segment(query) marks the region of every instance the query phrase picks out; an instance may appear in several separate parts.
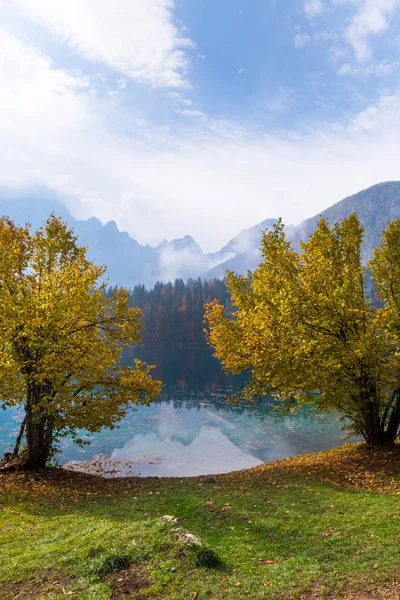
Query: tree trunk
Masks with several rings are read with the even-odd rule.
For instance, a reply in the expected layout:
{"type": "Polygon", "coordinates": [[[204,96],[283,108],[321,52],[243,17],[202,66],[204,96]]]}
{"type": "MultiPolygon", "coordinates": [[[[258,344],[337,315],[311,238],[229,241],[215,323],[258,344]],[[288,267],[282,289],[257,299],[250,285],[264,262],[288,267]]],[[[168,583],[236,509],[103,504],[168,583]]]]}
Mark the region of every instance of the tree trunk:
{"type": "Polygon", "coordinates": [[[22,421],[19,433],[17,437],[13,452],[13,458],[17,458],[19,453],[20,446],[25,429],[26,423],[26,416],[22,421]]]}
{"type": "Polygon", "coordinates": [[[396,434],[388,430],[384,431],[385,430],[378,430],[373,432],[370,432],[366,440],[368,446],[373,447],[384,447],[393,446],[397,436],[397,432],[396,434]]]}
{"type": "Polygon", "coordinates": [[[398,391],[397,396],[396,403],[394,406],[390,415],[388,425],[385,433],[389,442],[389,443],[393,444],[398,435],[400,424],[400,394],[398,391]]]}
{"type": "Polygon", "coordinates": [[[31,386],[28,390],[27,399],[27,403],[25,407],[26,417],[27,458],[23,465],[26,470],[43,470],[46,466],[50,455],[52,438],[52,429],[49,420],[41,411],[39,407],[42,399],[42,389],[38,386],[31,386]]]}
{"type": "Polygon", "coordinates": [[[398,436],[400,424],[400,393],[396,392],[394,403],[381,420],[376,418],[375,415],[371,419],[372,412],[370,411],[364,423],[365,432],[364,436],[368,445],[372,447],[377,447],[392,446],[398,436]]]}
{"type": "Polygon", "coordinates": [[[394,389],[391,396],[387,401],[386,407],[382,405],[375,382],[365,372],[359,381],[360,389],[358,397],[355,399],[358,406],[358,415],[357,419],[361,426],[358,430],[363,436],[368,446],[373,447],[379,447],[392,446],[397,438],[400,424],[400,390],[394,389]]]}

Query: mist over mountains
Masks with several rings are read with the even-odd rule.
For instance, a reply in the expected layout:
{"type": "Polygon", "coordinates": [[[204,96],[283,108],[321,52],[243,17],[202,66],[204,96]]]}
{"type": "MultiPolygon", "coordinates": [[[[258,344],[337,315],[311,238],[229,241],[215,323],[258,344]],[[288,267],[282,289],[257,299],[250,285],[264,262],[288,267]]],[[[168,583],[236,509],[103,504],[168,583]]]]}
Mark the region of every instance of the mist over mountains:
{"type": "MultiPolygon", "coordinates": [[[[139,283],[151,288],[157,281],[172,281],[178,278],[201,277],[205,279],[224,278],[227,269],[243,274],[256,267],[260,259],[259,249],[262,231],[273,227],[277,219],[268,219],[240,233],[217,252],[206,254],[190,235],[169,242],[165,240],[156,247],[140,244],[125,232],[121,232],[113,220],[104,225],[95,217],[85,220],[75,219],[66,207],[58,201],[33,196],[11,200],[0,200],[0,215],[8,215],[18,224],[30,223],[35,230],[42,225],[52,211],[63,218],[79,237],[80,243],[88,247],[88,256],[98,264],[105,264],[108,268],[107,274],[111,284],[119,284],[129,288],[139,283]]],[[[287,234],[296,246],[310,235],[315,228],[321,215],[332,224],[356,211],[365,231],[365,241],[363,251],[363,261],[367,260],[372,254],[373,247],[379,244],[380,233],[387,221],[400,216],[400,182],[387,182],[378,184],[345,199],[296,226],[290,225],[286,228],[287,234]]]]}
{"type": "Polygon", "coordinates": [[[79,237],[79,242],[88,247],[88,256],[98,264],[107,265],[107,275],[112,285],[118,284],[131,288],[138,284],[143,284],[147,287],[151,287],[158,281],[173,281],[177,278],[187,279],[191,277],[207,276],[215,277],[209,270],[244,253],[258,253],[262,230],[272,226],[277,220],[269,219],[250,229],[242,232],[216,253],[205,254],[200,247],[190,235],[169,242],[165,240],[156,247],[140,244],[125,232],[121,232],[113,220],[104,225],[95,217],[85,220],[75,219],[64,205],[57,201],[32,196],[13,200],[0,200],[0,216],[7,215],[19,225],[30,223],[34,230],[43,225],[52,211],[63,218],[79,237]]]}
{"type": "MultiPolygon", "coordinates": [[[[297,226],[286,226],[287,236],[298,249],[300,240],[305,241],[315,229],[321,216],[326,218],[331,225],[355,212],[365,230],[364,235],[364,244],[362,252],[362,259],[365,264],[372,256],[373,248],[379,245],[381,231],[385,228],[387,222],[400,216],[400,181],[380,183],[336,203],[327,209],[304,221],[297,226]]],[[[260,234],[254,241],[252,248],[238,254],[209,271],[205,276],[218,278],[222,278],[227,270],[235,271],[239,274],[246,274],[248,269],[253,270],[259,262],[261,254],[258,250],[261,238],[260,234]]],[[[257,226],[252,230],[257,230],[257,226]]]]}

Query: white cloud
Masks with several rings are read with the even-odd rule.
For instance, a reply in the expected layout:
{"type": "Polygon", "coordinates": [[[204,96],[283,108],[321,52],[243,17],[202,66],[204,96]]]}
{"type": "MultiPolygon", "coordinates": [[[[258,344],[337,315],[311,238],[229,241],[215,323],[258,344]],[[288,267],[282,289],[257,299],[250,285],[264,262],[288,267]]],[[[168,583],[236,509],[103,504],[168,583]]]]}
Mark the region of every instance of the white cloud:
{"type": "MultiPolygon", "coordinates": [[[[30,179],[44,175],[46,161],[43,156],[53,155],[55,161],[62,160],[63,154],[62,144],[71,147],[85,128],[96,126],[96,117],[91,110],[89,96],[79,92],[89,87],[89,82],[84,78],[53,67],[51,60],[36,50],[33,46],[25,45],[5,30],[0,28],[0,79],[3,83],[0,98],[0,112],[8,118],[2,119],[0,129],[3,150],[2,171],[3,179],[10,165],[9,174],[12,180],[12,173],[17,170],[19,183],[28,183],[30,179]],[[27,177],[20,178],[25,173],[27,177]]],[[[49,183],[64,182],[69,178],[64,174],[58,177],[54,169],[54,177],[48,173],[49,183]]]]}
{"type": "Polygon", "coordinates": [[[339,69],[338,72],[339,75],[364,76],[369,76],[374,75],[380,77],[387,77],[393,74],[394,71],[398,68],[399,64],[397,61],[390,61],[385,59],[375,63],[373,62],[366,65],[353,65],[348,63],[344,63],[339,69]]]}
{"type": "Polygon", "coordinates": [[[347,58],[349,52],[346,47],[334,45],[330,47],[328,55],[329,56],[329,60],[334,63],[342,60],[347,58]]]}
{"type": "Polygon", "coordinates": [[[312,18],[318,15],[323,12],[325,7],[324,6],[321,0],[309,0],[304,4],[304,9],[305,13],[308,18],[312,18]]]}
{"type": "MultiPolygon", "coordinates": [[[[322,10],[327,9],[331,11],[340,7],[345,8],[347,14],[345,18],[341,14],[341,20],[336,20],[335,29],[318,31],[313,35],[312,42],[332,42],[328,51],[328,57],[331,62],[341,61],[345,63],[339,69],[339,75],[348,74],[361,76],[372,74],[383,76],[392,72],[396,63],[387,59],[377,63],[374,57],[372,42],[373,38],[383,34],[395,21],[395,11],[400,5],[400,0],[330,0],[330,5],[323,5],[322,10]]],[[[311,0],[305,4],[304,9],[310,18],[317,15],[319,1],[311,0]]],[[[296,47],[301,47],[310,41],[298,34],[296,47]]],[[[393,38],[392,43],[396,43],[393,38]]]]}
{"type": "Polygon", "coordinates": [[[96,0],[3,0],[3,3],[10,4],[20,10],[28,18],[47,28],[59,39],[70,44],[75,50],[89,60],[102,62],[135,81],[149,83],[155,87],[181,87],[186,85],[185,75],[189,66],[186,50],[192,46],[192,42],[179,31],[173,20],[174,0],[96,0]]]}
{"type": "Polygon", "coordinates": [[[193,109],[185,109],[183,110],[179,110],[178,112],[183,115],[196,118],[200,117],[201,118],[206,117],[205,113],[199,110],[193,109]]]}
{"type": "MultiPolygon", "coordinates": [[[[90,82],[79,74],[57,69],[51,61],[33,46],[22,43],[4,30],[0,30],[0,79],[3,83],[0,98],[0,114],[8,116],[0,121],[0,137],[2,141],[2,159],[0,163],[0,186],[22,191],[42,186],[64,195],[78,218],[97,216],[104,222],[112,219],[142,243],[156,243],[165,238],[177,238],[189,233],[207,250],[216,250],[240,231],[270,217],[283,216],[286,223],[299,222],[348,195],[380,181],[400,179],[400,94],[383,94],[378,104],[367,107],[352,119],[347,127],[319,126],[300,135],[277,134],[271,135],[258,134],[230,121],[215,121],[209,118],[189,119],[185,129],[173,131],[137,120],[135,132],[124,136],[112,130],[108,123],[106,105],[109,101],[90,94],[90,82]]],[[[130,106],[129,117],[134,117],[130,106]]]]}
{"type": "Polygon", "coordinates": [[[175,101],[175,105],[179,106],[183,104],[183,105],[190,106],[193,104],[192,100],[183,97],[180,93],[174,92],[169,92],[165,95],[169,98],[175,101]]]}
{"type": "MultiPolygon", "coordinates": [[[[389,24],[388,19],[399,4],[399,0],[361,0],[356,3],[358,9],[345,32],[345,38],[352,48],[358,61],[362,63],[372,59],[372,52],[369,41],[371,36],[378,35],[388,28],[389,24]]],[[[343,4],[343,0],[338,1],[343,4]]]]}
{"type": "Polygon", "coordinates": [[[160,252],[160,278],[164,281],[174,281],[177,277],[182,277],[185,279],[194,273],[201,274],[205,272],[208,268],[208,264],[204,256],[194,248],[175,249],[171,246],[167,246],[160,252]]]}
{"type": "Polygon", "coordinates": [[[296,105],[296,101],[294,97],[294,90],[289,89],[287,88],[281,87],[276,94],[271,95],[266,102],[265,105],[267,109],[272,112],[284,113],[289,111],[293,109],[296,105]]]}
{"type": "Polygon", "coordinates": [[[400,101],[400,95],[393,95],[388,93],[384,93],[376,104],[368,106],[365,110],[361,111],[353,120],[348,130],[354,135],[358,135],[361,132],[371,132],[378,135],[382,130],[388,132],[392,126],[396,132],[400,126],[400,117],[399,113],[400,101]]]}
{"type": "Polygon", "coordinates": [[[293,39],[293,43],[295,48],[298,49],[302,48],[311,42],[311,38],[308,34],[304,33],[299,33],[298,35],[297,33],[293,39]]]}
{"type": "Polygon", "coordinates": [[[314,36],[314,41],[317,42],[321,41],[328,42],[336,42],[338,39],[338,35],[336,31],[328,30],[321,30],[323,31],[318,31],[314,36]]]}
{"type": "Polygon", "coordinates": [[[339,68],[338,73],[340,75],[350,75],[354,74],[352,65],[348,63],[345,63],[339,68]]]}

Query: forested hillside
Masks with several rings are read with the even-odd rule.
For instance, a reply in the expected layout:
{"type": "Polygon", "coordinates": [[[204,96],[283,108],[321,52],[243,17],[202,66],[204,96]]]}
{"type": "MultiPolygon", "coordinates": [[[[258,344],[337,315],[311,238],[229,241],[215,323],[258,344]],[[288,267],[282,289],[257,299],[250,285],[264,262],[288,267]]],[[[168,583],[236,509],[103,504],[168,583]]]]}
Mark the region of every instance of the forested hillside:
{"type": "Polygon", "coordinates": [[[166,283],[158,282],[150,291],[143,285],[137,285],[130,292],[130,305],[140,307],[145,315],[144,323],[145,329],[142,334],[144,346],[148,348],[173,347],[182,348],[200,346],[206,346],[203,330],[204,304],[217,298],[225,307],[230,301],[228,292],[224,281],[216,280],[210,282],[190,279],[186,283],[181,279],[176,279],[174,283],[166,283]]]}
{"type": "MultiPolygon", "coordinates": [[[[189,279],[186,283],[180,278],[173,283],[157,282],[155,286],[149,290],[143,285],[138,285],[129,291],[130,305],[139,307],[144,313],[144,324],[145,328],[141,335],[144,347],[148,349],[179,348],[208,347],[204,334],[204,305],[216,299],[227,308],[231,310],[231,302],[229,293],[226,286],[226,280],[204,281],[200,279],[189,279]]],[[[370,269],[365,269],[365,290],[367,294],[373,297],[373,301],[377,302],[372,285],[370,269]]]]}

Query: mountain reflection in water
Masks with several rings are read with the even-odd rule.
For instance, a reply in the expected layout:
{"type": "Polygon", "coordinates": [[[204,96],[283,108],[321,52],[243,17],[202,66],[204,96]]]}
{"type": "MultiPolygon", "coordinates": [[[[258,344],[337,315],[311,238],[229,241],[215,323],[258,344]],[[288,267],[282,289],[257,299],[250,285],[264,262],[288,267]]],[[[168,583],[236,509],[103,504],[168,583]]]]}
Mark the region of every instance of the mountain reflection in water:
{"type": "MultiPolygon", "coordinates": [[[[150,353],[143,350],[135,352],[135,356],[157,366],[154,375],[165,383],[160,399],[149,406],[130,411],[117,429],[103,431],[87,438],[92,444],[79,448],[68,439],[61,440],[60,464],[88,461],[99,455],[110,457],[112,466],[108,470],[114,475],[171,476],[190,476],[220,473],[252,467],[265,462],[301,453],[327,449],[343,442],[344,436],[338,416],[318,413],[308,407],[287,416],[275,411],[272,398],[264,398],[251,405],[232,406],[228,399],[245,384],[245,377],[225,376],[209,350],[201,349],[196,351],[176,350],[160,353],[150,353]]],[[[19,417],[9,411],[0,423],[0,452],[6,450],[16,432],[19,417]]],[[[130,352],[125,354],[124,361],[129,362],[132,357],[130,352]]],[[[86,471],[88,465],[80,466],[86,471]]]]}

